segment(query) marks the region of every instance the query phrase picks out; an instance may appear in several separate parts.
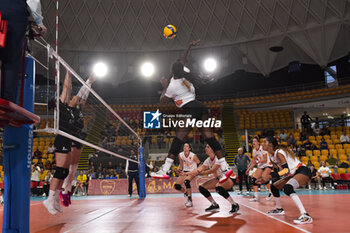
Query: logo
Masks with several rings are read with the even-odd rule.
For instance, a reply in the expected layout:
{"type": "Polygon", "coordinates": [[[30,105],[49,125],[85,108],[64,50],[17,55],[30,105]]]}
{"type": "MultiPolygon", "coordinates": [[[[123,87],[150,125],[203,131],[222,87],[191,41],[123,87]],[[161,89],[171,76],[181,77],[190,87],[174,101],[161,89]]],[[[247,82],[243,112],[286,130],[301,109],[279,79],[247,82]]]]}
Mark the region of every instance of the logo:
{"type": "Polygon", "coordinates": [[[110,195],[114,192],[116,184],[116,182],[114,181],[107,180],[103,180],[102,182],[101,180],[100,187],[100,191],[105,195],[110,195]]]}
{"type": "Polygon", "coordinates": [[[160,129],[161,127],[161,123],[160,118],[161,114],[158,109],[157,111],[145,111],[143,114],[143,128],[146,129],[160,129]]]}

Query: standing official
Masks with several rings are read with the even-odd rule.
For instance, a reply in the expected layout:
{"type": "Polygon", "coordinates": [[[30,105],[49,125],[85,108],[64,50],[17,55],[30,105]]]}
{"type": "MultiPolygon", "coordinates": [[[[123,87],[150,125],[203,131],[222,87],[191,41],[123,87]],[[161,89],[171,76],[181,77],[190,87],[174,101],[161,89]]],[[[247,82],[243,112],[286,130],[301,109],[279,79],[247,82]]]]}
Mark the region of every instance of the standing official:
{"type": "MultiPolygon", "coordinates": [[[[134,178],[137,186],[137,191],[139,195],[139,176],[138,163],[136,163],[132,161],[127,160],[125,172],[128,178],[129,185],[128,188],[129,197],[133,196],[132,195],[133,189],[133,180],[134,178]]],[[[137,160],[137,155],[136,155],[134,150],[132,148],[130,151],[131,157],[132,159],[137,160]]]]}

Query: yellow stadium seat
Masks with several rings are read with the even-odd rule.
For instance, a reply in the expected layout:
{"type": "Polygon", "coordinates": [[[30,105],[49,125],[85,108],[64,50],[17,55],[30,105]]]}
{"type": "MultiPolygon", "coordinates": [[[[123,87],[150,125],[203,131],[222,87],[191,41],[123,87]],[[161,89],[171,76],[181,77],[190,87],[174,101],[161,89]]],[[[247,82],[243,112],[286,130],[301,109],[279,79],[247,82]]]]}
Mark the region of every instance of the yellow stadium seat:
{"type": "Polygon", "coordinates": [[[337,154],[337,150],[335,149],[330,149],[330,154],[334,156],[338,155],[337,154]]]}
{"type": "Polygon", "coordinates": [[[323,150],[321,151],[323,156],[328,156],[329,152],[328,150],[323,150]]]}
{"type": "Polygon", "coordinates": [[[328,148],[331,149],[335,149],[335,145],[333,144],[328,144],[328,148]]]}
{"type": "Polygon", "coordinates": [[[315,167],[315,168],[319,168],[320,167],[320,163],[316,161],[314,161],[313,164],[315,167]]]}
{"type": "Polygon", "coordinates": [[[318,162],[318,157],[314,156],[311,156],[310,158],[311,162],[318,162]]]}
{"type": "Polygon", "coordinates": [[[312,150],[306,150],[306,155],[308,156],[312,156],[313,152],[312,154],[312,150]]]}
{"type": "Polygon", "coordinates": [[[327,160],[327,156],[322,156],[324,155],[320,156],[320,161],[323,162],[321,161],[326,161],[327,160]]]}
{"type": "MultiPolygon", "coordinates": [[[[313,155],[316,156],[320,156],[320,150],[313,150],[313,155]]],[[[322,149],[322,153],[323,155],[323,151],[322,149]]],[[[327,150],[327,152],[328,152],[328,151],[327,150]]]]}
{"type": "Polygon", "coordinates": [[[343,146],[341,144],[337,144],[336,147],[336,149],[343,149],[343,146]]]}
{"type": "Polygon", "coordinates": [[[302,162],[305,164],[307,164],[309,160],[308,157],[305,156],[301,158],[302,162]]]}
{"type": "Polygon", "coordinates": [[[340,174],[344,174],[345,172],[345,168],[337,168],[337,172],[340,174]]]}
{"type": "Polygon", "coordinates": [[[345,154],[345,150],[343,149],[337,149],[338,155],[343,154],[345,154]]]}

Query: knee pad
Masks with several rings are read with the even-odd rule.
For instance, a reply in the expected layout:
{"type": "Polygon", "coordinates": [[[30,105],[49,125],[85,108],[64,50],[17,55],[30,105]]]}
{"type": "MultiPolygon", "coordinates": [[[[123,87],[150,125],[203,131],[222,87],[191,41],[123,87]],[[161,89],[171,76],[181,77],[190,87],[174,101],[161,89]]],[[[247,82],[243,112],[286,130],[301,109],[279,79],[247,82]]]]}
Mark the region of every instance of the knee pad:
{"type": "Polygon", "coordinates": [[[278,189],[273,185],[271,185],[271,193],[272,193],[274,197],[280,197],[280,193],[278,189]]]}
{"type": "Polygon", "coordinates": [[[199,186],[199,190],[202,195],[207,198],[211,196],[210,192],[202,186],[199,186]]]}
{"type": "Polygon", "coordinates": [[[181,186],[180,184],[175,184],[174,187],[175,189],[180,191],[182,187],[181,186]]]}
{"type": "Polygon", "coordinates": [[[176,137],[173,140],[172,144],[171,145],[171,149],[170,147],[169,153],[173,154],[174,156],[178,156],[178,155],[180,152],[182,148],[183,143],[184,143],[183,141],[176,137]]]}
{"type": "Polygon", "coordinates": [[[256,181],[258,180],[254,177],[252,177],[251,180],[251,185],[256,186],[257,186],[256,181]]]}
{"type": "Polygon", "coordinates": [[[215,188],[217,193],[224,197],[226,199],[230,196],[228,192],[222,187],[220,186],[218,186],[215,188]]]}
{"type": "Polygon", "coordinates": [[[294,189],[298,188],[299,186],[299,184],[297,180],[293,178],[292,178],[285,184],[290,184],[293,188],[294,189]]]}
{"type": "Polygon", "coordinates": [[[58,179],[63,180],[67,177],[69,173],[69,169],[64,168],[60,167],[56,167],[55,169],[55,173],[53,177],[58,179]]]}
{"type": "Polygon", "coordinates": [[[190,181],[186,179],[184,182],[185,186],[187,189],[191,189],[190,181]]]}
{"type": "Polygon", "coordinates": [[[211,137],[211,138],[206,139],[206,141],[213,150],[215,152],[221,150],[222,150],[222,148],[220,144],[216,139],[215,137],[211,137]]]}
{"type": "Polygon", "coordinates": [[[291,184],[287,184],[283,186],[283,190],[285,194],[289,196],[293,193],[295,193],[293,186],[291,184]]]}

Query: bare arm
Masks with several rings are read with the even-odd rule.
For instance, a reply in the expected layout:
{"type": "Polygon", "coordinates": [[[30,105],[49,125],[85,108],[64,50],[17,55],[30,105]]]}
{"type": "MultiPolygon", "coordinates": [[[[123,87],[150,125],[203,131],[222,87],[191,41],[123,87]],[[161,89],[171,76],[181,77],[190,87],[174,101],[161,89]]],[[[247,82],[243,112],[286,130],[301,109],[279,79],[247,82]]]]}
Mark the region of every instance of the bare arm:
{"type": "Polygon", "coordinates": [[[204,175],[211,174],[217,171],[220,167],[220,165],[218,164],[214,164],[212,168],[208,170],[206,170],[202,172],[198,173],[201,175],[204,175]]]}
{"type": "Polygon", "coordinates": [[[183,161],[179,155],[179,165],[178,170],[181,171],[182,171],[183,167],[183,161]]]}
{"type": "Polygon", "coordinates": [[[187,48],[184,52],[181,58],[181,61],[183,65],[185,65],[187,57],[192,46],[196,46],[200,41],[199,39],[195,41],[193,41],[189,44],[187,48]]]}
{"type": "Polygon", "coordinates": [[[195,154],[194,157],[194,161],[196,164],[200,164],[201,163],[197,156],[195,154]]]}
{"type": "Polygon", "coordinates": [[[201,165],[196,169],[190,172],[182,174],[185,175],[191,175],[196,176],[198,175],[203,171],[207,170],[209,167],[202,164],[203,165],[201,165]]]}
{"type": "MultiPolygon", "coordinates": [[[[74,107],[77,105],[81,105],[85,106],[85,104],[88,98],[90,92],[89,91],[85,85],[83,85],[80,89],[80,90],[77,95],[73,97],[71,101],[70,100],[69,105],[70,107],[74,107]]],[[[89,86],[91,86],[96,79],[93,73],[92,72],[86,83],[89,86]]]]}
{"type": "Polygon", "coordinates": [[[250,165],[246,172],[246,174],[249,174],[249,171],[256,165],[256,161],[255,156],[251,161],[250,165]]]}
{"type": "Polygon", "coordinates": [[[169,85],[169,83],[168,79],[167,79],[164,77],[162,77],[160,81],[161,85],[162,85],[163,89],[162,93],[160,97],[160,102],[161,104],[165,104],[169,102],[170,102],[171,98],[165,96],[165,94],[169,85]]]}
{"type": "Polygon", "coordinates": [[[60,99],[62,103],[68,103],[70,100],[72,88],[71,81],[71,75],[69,71],[67,70],[66,69],[66,74],[63,86],[63,89],[61,93],[60,99]]]}

